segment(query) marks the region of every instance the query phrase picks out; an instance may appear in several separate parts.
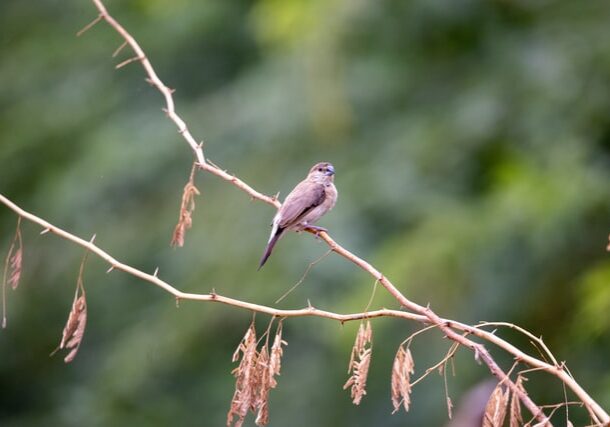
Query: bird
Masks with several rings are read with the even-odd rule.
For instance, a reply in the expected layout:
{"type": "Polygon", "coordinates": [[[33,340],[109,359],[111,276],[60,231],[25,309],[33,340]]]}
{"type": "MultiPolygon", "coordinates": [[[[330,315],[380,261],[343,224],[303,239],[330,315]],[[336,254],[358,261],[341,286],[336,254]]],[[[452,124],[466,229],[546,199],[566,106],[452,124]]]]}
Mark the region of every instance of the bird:
{"type": "Polygon", "coordinates": [[[273,220],[271,233],[266,247],[260,261],[258,269],[262,268],[271,254],[275,245],[286,230],[299,231],[306,229],[311,229],[319,233],[327,230],[322,227],[312,225],[336,205],[338,194],[334,182],[335,170],[332,164],[328,162],[321,162],[314,165],[310,170],[306,178],[302,181],[288,194],[273,220]]]}

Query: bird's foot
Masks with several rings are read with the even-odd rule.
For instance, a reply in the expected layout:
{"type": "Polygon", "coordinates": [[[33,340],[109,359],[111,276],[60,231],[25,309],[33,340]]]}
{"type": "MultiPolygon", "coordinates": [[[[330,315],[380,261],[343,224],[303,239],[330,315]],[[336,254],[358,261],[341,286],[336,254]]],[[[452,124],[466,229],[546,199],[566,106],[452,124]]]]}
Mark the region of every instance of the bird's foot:
{"type": "Polygon", "coordinates": [[[328,232],[328,230],[326,228],[318,226],[311,225],[307,225],[305,228],[305,230],[311,233],[316,235],[316,237],[319,237],[320,233],[323,232],[328,232]]]}

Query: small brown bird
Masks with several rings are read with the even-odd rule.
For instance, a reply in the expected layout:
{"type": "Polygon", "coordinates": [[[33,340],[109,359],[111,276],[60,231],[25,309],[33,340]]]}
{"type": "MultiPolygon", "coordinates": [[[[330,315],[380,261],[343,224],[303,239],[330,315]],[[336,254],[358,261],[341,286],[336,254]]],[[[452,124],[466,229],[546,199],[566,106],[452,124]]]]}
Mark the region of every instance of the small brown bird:
{"type": "Polygon", "coordinates": [[[320,162],[311,168],[307,177],[295,187],[289,195],[285,198],[284,202],[273,219],[271,235],[259,265],[259,269],[263,266],[269,257],[275,245],[285,230],[301,231],[306,228],[322,231],[327,231],[323,228],[312,225],[335,206],[337,198],[337,191],[333,182],[335,171],[333,165],[327,162],[320,162]]]}

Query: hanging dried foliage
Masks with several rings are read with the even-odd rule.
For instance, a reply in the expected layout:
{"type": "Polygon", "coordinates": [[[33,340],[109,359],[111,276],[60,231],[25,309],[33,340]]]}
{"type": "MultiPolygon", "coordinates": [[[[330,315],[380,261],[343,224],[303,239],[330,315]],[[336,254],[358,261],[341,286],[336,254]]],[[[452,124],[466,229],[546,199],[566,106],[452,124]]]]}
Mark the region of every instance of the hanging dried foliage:
{"type": "Polygon", "coordinates": [[[87,251],[82,259],[77,280],[77,284],[72,306],[69,315],[68,319],[62,333],[62,338],[58,348],[52,354],[61,349],[66,349],[71,351],[64,358],[65,364],[73,361],[79,349],[83,339],[87,320],[87,308],[86,295],[83,280],[84,266],[89,253],[87,251]]]}
{"type": "Polygon", "coordinates": [[[194,164],[189,179],[189,180],[184,187],[179,215],[179,219],[173,233],[170,245],[174,247],[177,246],[182,247],[184,243],[186,231],[192,227],[192,213],[195,209],[195,196],[201,194],[194,184],[194,175],[196,168],[194,164]]]}
{"type": "Polygon", "coordinates": [[[6,289],[9,285],[14,291],[19,286],[22,273],[23,251],[23,244],[20,226],[21,222],[21,218],[19,215],[18,219],[15,234],[12,241],[5,259],[4,269],[2,283],[2,307],[3,311],[2,326],[5,329],[7,324],[6,311],[6,289]]]}
{"type": "Polygon", "coordinates": [[[401,344],[399,347],[394,360],[391,381],[391,397],[394,409],[394,413],[398,411],[402,405],[407,412],[409,409],[410,403],[411,385],[410,378],[414,371],[414,362],[409,348],[401,344]]]}
{"type": "Polygon", "coordinates": [[[249,410],[256,415],[255,423],[259,426],[263,426],[268,423],[269,417],[268,399],[270,390],[278,385],[275,376],[279,375],[281,367],[281,358],[283,354],[282,346],[287,344],[282,338],[282,329],[281,322],[277,329],[271,351],[268,346],[269,340],[267,339],[259,351],[257,351],[257,341],[254,323],[252,323],[240,343],[233,356],[233,363],[241,359],[239,366],[232,371],[236,379],[236,387],[227,417],[227,426],[241,427],[249,410]]]}
{"type": "Polygon", "coordinates": [[[486,406],[483,421],[483,427],[502,427],[506,415],[509,398],[509,389],[498,384],[491,394],[486,406]]]}
{"type": "Polygon", "coordinates": [[[372,330],[370,322],[367,319],[366,323],[361,323],[355,341],[352,351],[348,368],[348,373],[351,374],[347,381],[343,387],[344,389],[351,388],[351,397],[354,404],[359,405],[366,392],[366,385],[372,354],[372,330]]]}

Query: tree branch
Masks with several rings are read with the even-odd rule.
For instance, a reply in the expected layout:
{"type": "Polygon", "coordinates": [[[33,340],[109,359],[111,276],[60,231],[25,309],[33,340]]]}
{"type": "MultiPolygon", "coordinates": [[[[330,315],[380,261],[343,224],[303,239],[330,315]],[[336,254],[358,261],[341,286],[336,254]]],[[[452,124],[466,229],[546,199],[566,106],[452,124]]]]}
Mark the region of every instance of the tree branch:
{"type": "MultiPolygon", "coordinates": [[[[484,362],[499,381],[505,383],[519,398],[537,420],[546,425],[551,425],[546,415],[509,377],[497,364],[485,347],[467,337],[468,333],[495,344],[515,356],[518,360],[545,371],[559,378],[580,398],[589,411],[594,421],[606,423],[610,422],[610,417],[584,390],[566,371],[563,365],[552,365],[528,355],[495,335],[482,329],[441,318],[428,307],[422,306],[410,300],[397,289],[385,276],[369,263],[341,246],[325,232],[319,233],[320,238],[326,242],[331,250],[353,263],[372,276],[409,312],[384,309],[368,312],[342,315],[309,307],[296,310],[280,310],[269,307],[246,302],[219,295],[214,292],[207,294],[196,294],[183,292],[157,277],[156,272],[152,275],[120,262],[94,244],[69,233],[22,209],[0,194],[0,201],[24,218],[41,225],[44,229],[86,248],[109,263],[112,269],[118,269],[160,287],[178,299],[217,302],[259,312],[281,317],[314,316],[334,319],[342,322],[359,319],[385,316],[405,318],[425,324],[433,324],[441,330],[447,338],[472,350],[476,358],[484,362]],[[467,332],[462,334],[456,331],[467,332]]],[[[282,206],[276,197],[271,197],[259,192],[238,178],[226,172],[206,159],[203,153],[202,144],[197,143],[189,131],[186,124],[176,112],[171,89],[160,80],[139,44],[107,11],[101,0],[92,0],[99,12],[99,16],[87,29],[101,19],[107,22],[125,41],[135,53],[134,60],[140,62],[148,76],[147,81],[159,90],[165,99],[167,116],[176,124],[178,131],[190,146],[200,168],[229,182],[249,195],[253,199],[259,200],[278,208],[282,206]]]]}
{"type": "MultiPolygon", "coordinates": [[[[109,272],[115,269],[126,273],[158,287],[172,295],[178,300],[186,300],[215,302],[277,317],[318,317],[336,320],[342,323],[352,321],[380,317],[389,317],[400,318],[438,327],[437,323],[433,323],[425,316],[405,311],[382,308],[378,310],[344,314],[318,309],[311,306],[299,309],[282,310],[263,305],[255,304],[220,295],[213,291],[206,294],[200,294],[183,292],[159,278],[156,271],[152,274],[147,273],[126,264],[118,260],[92,242],[81,238],[66,231],[23,209],[0,193],[0,202],[23,218],[44,228],[41,234],[52,233],[63,239],[71,242],[86,249],[107,262],[110,266],[109,272]]],[[[592,412],[594,419],[603,421],[603,410],[579,385],[561,366],[554,366],[527,354],[496,335],[480,328],[486,324],[473,326],[447,319],[440,319],[441,324],[459,331],[478,337],[491,343],[511,354],[515,359],[533,367],[538,370],[543,370],[557,377],[567,385],[582,401],[592,412]]],[[[511,324],[506,324],[507,327],[516,328],[511,324]]]]}

